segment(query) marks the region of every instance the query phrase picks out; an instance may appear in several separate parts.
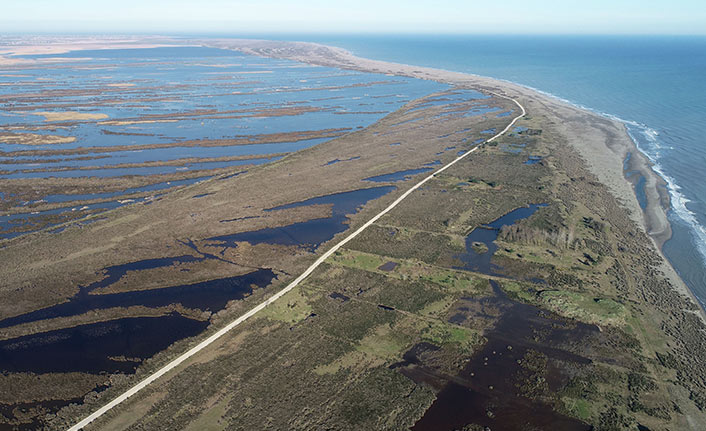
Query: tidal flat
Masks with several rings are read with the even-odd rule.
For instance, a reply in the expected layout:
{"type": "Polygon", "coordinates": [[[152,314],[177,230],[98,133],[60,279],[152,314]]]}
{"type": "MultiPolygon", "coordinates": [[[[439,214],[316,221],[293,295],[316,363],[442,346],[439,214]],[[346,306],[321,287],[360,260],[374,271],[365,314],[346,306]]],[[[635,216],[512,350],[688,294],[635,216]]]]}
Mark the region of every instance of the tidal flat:
{"type": "MultiPolygon", "coordinates": [[[[154,351],[108,352],[84,369],[9,368],[0,376],[4,427],[65,429],[285,286],[329,247],[366,222],[420,179],[478,145],[479,149],[436,176],[320,265],[304,282],[252,318],[87,427],[91,429],[323,429],[589,429],[698,429],[706,420],[706,376],[703,323],[695,304],[678,289],[646,229],[640,208],[628,182],[623,185],[621,156],[600,167],[589,151],[623,149],[622,131],[615,123],[498,82],[462,75],[462,81],[426,70],[414,73],[440,81],[370,122],[265,164],[204,171],[202,181],[166,191],[147,203],[132,203],[62,227],[61,231],[40,230],[0,243],[2,359],[26,356],[21,340],[39,340],[46,351],[85,336],[85,324],[100,328],[123,322],[158,320],[182,322],[184,337],[154,351]],[[228,297],[228,289],[202,301],[194,292],[218,280],[261,274],[228,297]],[[515,96],[528,110],[515,129],[489,144],[484,141],[511,122],[518,107],[499,93],[515,96]],[[184,301],[165,302],[169,291],[183,294],[184,301]],[[332,228],[323,238],[317,226],[332,228]]],[[[238,47],[242,52],[365,70],[395,81],[394,65],[341,62],[340,51],[282,43],[216,40],[203,42],[219,48],[238,47]]],[[[106,183],[86,178],[86,188],[106,183]]],[[[138,186],[121,177],[116,184],[138,186]]],[[[108,338],[110,330],[93,333],[108,338]]]]}
{"type": "Polygon", "coordinates": [[[0,218],[0,237],[8,238],[123,205],[121,201],[140,200],[155,194],[132,195],[149,191],[149,187],[113,195],[107,203],[102,185],[94,192],[65,188],[52,194],[45,185],[71,179],[149,178],[151,184],[170,182],[170,178],[202,178],[216,170],[239,166],[243,171],[253,165],[265,163],[366,126],[413,99],[445,87],[437,83],[311,66],[286,60],[264,59],[224,49],[179,46],[135,49],[83,50],[57,54],[17,55],[12,58],[29,63],[4,68],[0,82],[0,179],[3,185],[2,210],[13,216],[0,218]],[[56,194],[76,197],[57,206],[56,194]],[[101,198],[103,205],[90,205],[101,198]]]}

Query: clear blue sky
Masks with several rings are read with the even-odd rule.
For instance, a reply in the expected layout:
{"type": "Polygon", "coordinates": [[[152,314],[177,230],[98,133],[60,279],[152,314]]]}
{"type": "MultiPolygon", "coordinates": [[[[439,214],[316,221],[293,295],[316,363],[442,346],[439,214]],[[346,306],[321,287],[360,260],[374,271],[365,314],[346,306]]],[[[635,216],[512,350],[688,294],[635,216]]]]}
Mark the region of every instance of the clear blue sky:
{"type": "Polygon", "coordinates": [[[430,33],[540,33],[659,34],[706,34],[706,0],[696,0],[440,0],[432,1],[408,0],[190,0],[3,0],[0,18],[0,34],[12,32],[99,32],[222,33],[315,32],[430,33]]]}

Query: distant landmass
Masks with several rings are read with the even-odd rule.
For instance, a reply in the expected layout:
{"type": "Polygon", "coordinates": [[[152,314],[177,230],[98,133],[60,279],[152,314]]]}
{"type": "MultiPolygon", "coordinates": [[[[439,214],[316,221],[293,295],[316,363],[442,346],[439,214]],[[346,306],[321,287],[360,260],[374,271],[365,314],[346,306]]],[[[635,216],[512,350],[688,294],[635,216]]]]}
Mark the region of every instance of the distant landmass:
{"type": "Polygon", "coordinates": [[[0,145],[1,149],[0,344],[1,429],[214,429],[615,430],[700,429],[706,421],[705,312],[660,249],[673,236],[667,183],[631,138],[625,124],[515,83],[447,70],[361,58],[341,48],[314,43],[238,39],[141,37],[16,39],[0,47],[0,145]]]}

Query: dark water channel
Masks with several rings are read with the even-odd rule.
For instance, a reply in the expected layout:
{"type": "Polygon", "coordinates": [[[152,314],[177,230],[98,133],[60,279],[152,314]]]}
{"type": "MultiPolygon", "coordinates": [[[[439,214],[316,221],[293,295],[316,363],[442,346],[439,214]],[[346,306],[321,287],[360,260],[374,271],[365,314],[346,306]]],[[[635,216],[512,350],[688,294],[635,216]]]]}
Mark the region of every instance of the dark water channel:
{"type": "Polygon", "coordinates": [[[236,247],[238,242],[247,242],[254,245],[263,243],[267,244],[290,245],[301,246],[312,251],[325,242],[330,240],[338,233],[345,231],[348,227],[348,215],[356,213],[360,207],[370,201],[381,197],[394,190],[394,186],[384,186],[327,195],[264,210],[268,212],[313,205],[332,205],[332,213],[330,217],[319,218],[279,227],[262,229],[209,238],[209,240],[218,242],[221,246],[236,247]]]}
{"type": "Polygon", "coordinates": [[[530,155],[526,161],[523,163],[527,165],[532,165],[540,163],[543,159],[543,157],[541,156],[536,156],[530,155]]]}
{"type": "MultiPolygon", "coordinates": [[[[179,340],[197,335],[207,328],[209,321],[192,319],[175,313],[156,317],[128,317],[39,333],[0,341],[0,371],[5,373],[28,372],[39,374],[77,372],[94,374],[109,373],[133,373],[141,363],[179,340]]],[[[244,275],[158,289],[110,294],[90,294],[93,290],[113,284],[129,271],[133,271],[168,266],[181,262],[191,262],[206,259],[190,256],[181,256],[173,258],[152,259],[106,268],[106,278],[81,288],[78,294],[64,303],[1,321],[0,328],[57,317],[67,317],[105,308],[137,306],[156,307],[180,304],[187,308],[216,312],[224,308],[228,301],[241,299],[250,294],[255,287],[267,287],[276,276],[271,269],[259,269],[244,275]]],[[[82,403],[83,397],[62,400],[52,400],[10,405],[0,405],[0,412],[10,418],[15,417],[15,412],[34,410],[54,412],[71,403],[82,403]]],[[[0,429],[40,429],[41,418],[29,423],[6,427],[0,423],[0,429]]]]}
{"type": "Polygon", "coordinates": [[[411,177],[417,174],[427,172],[433,169],[426,167],[425,168],[413,169],[404,170],[387,174],[370,177],[363,179],[365,181],[378,182],[382,183],[387,182],[396,182],[405,181],[411,177]]]}
{"type": "Polygon", "coordinates": [[[65,372],[83,372],[95,374],[103,372],[112,372],[132,373],[142,361],[165,349],[175,341],[196,335],[207,327],[209,321],[199,321],[183,317],[175,313],[167,316],[153,317],[126,318],[30,335],[0,342],[0,368],[6,372],[60,373],[65,372]]]}
{"type": "MultiPolygon", "coordinates": [[[[201,177],[157,183],[141,187],[135,187],[113,192],[84,194],[56,194],[43,196],[39,201],[31,201],[23,203],[22,206],[27,206],[27,212],[4,215],[0,215],[0,238],[10,239],[30,232],[34,232],[43,228],[55,226],[65,222],[62,217],[58,221],[46,222],[41,219],[71,212],[75,209],[97,211],[95,210],[106,211],[137,202],[148,204],[160,194],[136,198],[129,198],[130,194],[149,192],[157,192],[195,183],[212,178],[210,175],[201,177]],[[33,211],[31,205],[36,204],[41,201],[49,203],[69,203],[69,206],[43,211],[33,211]],[[82,205],[80,201],[99,199],[119,198],[124,197],[121,199],[82,205]],[[20,226],[24,228],[18,231],[13,230],[20,226]],[[32,228],[26,228],[32,224],[32,228]]],[[[52,230],[53,234],[62,231],[64,227],[52,230]]],[[[74,224],[83,223],[78,221],[74,224]]]]}
{"type": "Polygon", "coordinates": [[[535,213],[538,209],[548,205],[544,204],[532,204],[527,207],[518,208],[510,212],[488,224],[476,228],[467,236],[465,242],[467,252],[454,256],[463,262],[463,265],[457,268],[490,275],[504,275],[498,272],[501,269],[496,265],[492,264],[491,260],[498,248],[495,242],[503,226],[507,226],[512,225],[518,221],[529,217],[535,213]]]}
{"type": "MultiPolygon", "coordinates": [[[[124,318],[51,331],[0,341],[0,370],[8,372],[26,371],[35,373],[80,371],[89,373],[110,372],[132,372],[141,361],[166,348],[175,341],[196,335],[206,328],[209,322],[191,319],[175,314],[158,317],[124,318]],[[122,355],[135,359],[130,361],[116,361],[109,358],[116,355],[122,355]]],[[[92,290],[85,286],[75,297],[64,303],[1,321],[2,327],[51,318],[71,316],[106,308],[135,306],[156,307],[180,304],[187,308],[216,312],[224,308],[228,301],[241,299],[250,294],[254,286],[265,287],[276,277],[270,269],[260,269],[244,275],[159,289],[98,295],[88,293],[92,290]]]]}
{"type": "MultiPolygon", "coordinates": [[[[94,374],[133,373],[142,362],[180,340],[198,335],[208,327],[209,321],[190,318],[174,313],[156,317],[128,317],[70,327],[0,341],[0,373],[30,372],[35,374],[78,372],[94,374]]],[[[93,294],[96,289],[109,286],[118,281],[130,271],[139,271],[205,260],[214,256],[202,253],[203,257],[187,255],[166,258],[148,259],[105,268],[103,279],[80,288],[77,294],[63,303],[0,321],[0,328],[58,317],[68,317],[106,308],[139,306],[154,308],[178,304],[190,309],[217,312],[224,308],[229,301],[241,299],[251,294],[254,288],[268,286],[277,275],[270,269],[259,269],[243,275],[157,289],[106,294],[93,294]]],[[[0,405],[0,412],[10,419],[31,411],[54,412],[69,404],[83,402],[83,396],[77,398],[39,401],[9,405],[0,405]]],[[[40,429],[42,420],[40,415],[31,422],[5,427],[0,423],[0,429],[40,429]]]]}
{"type": "MultiPolygon", "coordinates": [[[[250,294],[254,286],[265,287],[276,277],[270,269],[259,269],[247,274],[202,282],[156,289],[106,294],[90,294],[96,288],[109,285],[117,281],[127,271],[126,267],[145,269],[144,260],[130,264],[107,268],[109,275],[103,280],[81,288],[77,295],[63,303],[0,321],[0,327],[7,327],[19,324],[52,318],[79,315],[90,311],[118,307],[141,306],[155,308],[176,304],[180,304],[187,308],[216,312],[224,308],[228,301],[241,299],[250,294]],[[122,271],[109,271],[118,267],[122,271]]],[[[200,260],[191,256],[181,256],[186,259],[169,258],[164,260],[167,266],[177,262],[200,260]]]]}

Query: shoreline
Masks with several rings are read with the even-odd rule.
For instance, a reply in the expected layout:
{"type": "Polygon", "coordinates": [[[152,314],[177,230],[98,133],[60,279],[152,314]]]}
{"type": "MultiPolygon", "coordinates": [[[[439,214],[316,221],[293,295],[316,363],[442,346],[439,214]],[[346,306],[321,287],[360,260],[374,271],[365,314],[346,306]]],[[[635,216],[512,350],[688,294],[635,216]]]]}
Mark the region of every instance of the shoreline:
{"type": "Polygon", "coordinates": [[[662,245],[673,235],[668,215],[670,207],[670,197],[666,188],[667,182],[652,168],[653,164],[630,135],[625,123],[614,117],[577,105],[552,94],[514,82],[461,72],[369,59],[357,56],[345,49],[311,42],[295,42],[242,39],[194,39],[183,42],[216,48],[229,49],[257,56],[285,59],[314,65],[372,73],[380,73],[434,81],[457,86],[470,86],[521,100],[532,109],[532,104],[552,111],[560,118],[570,118],[577,115],[588,116],[606,132],[603,140],[598,136],[587,136],[565,125],[556,125],[572,146],[584,160],[588,168],[605,184],[628,211],[631,218],[650,238],[662,261],[659,268],[676,291],[690,298],[700,318],[706,323],[706,312],[694,294],[682,279],[662,251],[662,245]],[[644,209],[640,206],[633,183],[625,176],[630,170],[645,178],[644,190],[647,204],[644,209]],[[628,154],[632,155],[629,162],[630,169],[624,169],[624,162],[628,154]],[[577,136],[582,138],[579,143],[577,136]]]}
{"type": "MultiPolygon", "coordinates": [[[[526,101],[529,108],[537,104],[560,117],[589,116],[605,130],[605,136],[586,136],[565,125],[557,125],[566,139],[584,160],[589,168],[611,191],[626,208],[631,218],[650,238],[663,261],[661,269],[677,291],[690,297],[697,307],[702,318],[706,323],[706,311],[663,253],[662,246],[673,235],[668,215],[671,205],[666,180],[653,169],[654,165],[640,149],[628,130],[625,122],[609,114],[598,112],[541,90],[510,81],[462,72],[369,59],[357,56],[346,49],[312,42],[222,38],[204,39],[197,38],[180,40],[163,36],[141,37],[119,37],[114,40],[103,38],[65,38],[56,44],[42,47],[43,53],[62,53],[74,50],[198,46],[233,50],[257,56],[290,60],[313,65],[370,73],[378,73],[433,81],[456,86],[468,86],[526,101]],[[640,208],[634,182],[625,174],[635,171],[634,177],[644,177],[645,208],[640,208]],[[631,154],[628,170],[623,168],[627,154],[631,154]],[[581,142],[577,142],[576,136],[581,136],[581,142]]],[[[13,58],[13,56],[36,53],[37,47],[27,46],[0,47],[0,65],[12,65],[22,61],[29,62],[34,60],[13,58]]]]}
{"type": "MultiPolygon", "coordinates": [[[[180,308],[176,314],[193,313],[208,325],[197,335],[176,341],[147,359],[124,349],[107,359],[139,362],[135,374],[113,377],[99,390],[88,392],[91,377],[78,377],[72,387],[51,391],[52,381],[35,381],[31,374],[5,376],[2,386],[24,384],[43,395],[21,394],[6,398],[14,403],[82,395],[52,416],[35,415],[51,429],[77,429],[97,418],[91,430],[168,423],[174,428],[199,427],[215,422],[232,427],[231,412],[236,411],[239,423],[256,428],[265,416],[272,426],[309,428],[314,424],[362,426],[324,408],[313,415],[298,406],[269,404],[271,387],[295,396],[304,386],[320,386],[319,399],[305,399],[307,406],[327,405],[349,381],[348,393],[361,393],[388,412],[405,412],[398,422],[411,425],[431,416],[447,392],[440,390],[415,391],[423,382],[403,373],[405,386],[385,384],[383,396],[371,391],[366,376],[399,378],[393,365],[426,340],[443,347],[411,366],[454,371],[434,389],[458,380],[483,394],[488,382],[467,376],[493,354],[528,342],[541,353],[563,348],[587,360],[591,368],[567,366],[567,373],[599,386],[549,405],[550,411],[601,425],[607,408],[654,430],[666,421],[678,428],[697,429],[703,419],[705,320],[702,308],[661,252],[659,240],[670,227],[658,178],[639,148],[630,124],[518,84],[453,72],[360,59],[336,56],[336,48],[275,42],[282,59],[311,55],[337,69],[323,69],[283,60],[272,63],[326,76],[405,83],[412,72],[436,81],[413,85],[441,89],[418,98],[400,86],[386,94],[412,99],[371,126],[294,153],[277,162],[171,191],[153,204],[112,211],[94,224],[51,236],[46,230],[9,242],[2,252],[8,276],[2,293],[17,305],[4,308],[16,314],[40,300],[45,306],[77,286],[98,286],[102,294],[155,290],[169,303],[189,306],[189,301],[161,288],[191,286],[254,269],[269,270],[275,278],[213,314],[180,308]],[[277,242],[243,244],[244,232],[284,231],[303,222],[338,213],[334,195],[364,190],[388,190],[389,197],[358,210],[342,222],[343,228],[310,254],[277,242]],[[529,223],[499,238],[498,265],[507,270],[500,286],[477,278],[497,278],[471,266],[456,267],[456,250],[474,251],[467,231],[528,202],[546,202],[551,206],[529,223]],[[410,187],[374,185],[359,190],[356,181],[421,166],[433,167],[410,187]],[[653,419],[633,410],[631,400],[644,400],[629,385],[633,371],[655,384],[644,401],[647,408],[671,413],[653,419]],[[466,293],[483,298],[491,286],[495,295],[534,305],[503,308],[496,316],[482,316],[494,300],[458,298],[466,293]],[[643,208],[648,201],[645,187],[656,190],[649,194],[656,218],[664,210],[667,227],[652,224],[643,208]],[[254,402],[244,405],[240,398],[218,401],[218,410],[211,414],[217,394],[234,389],[254,402]],[[264,358],[260,377],[243,386],[252,358],[264,358]],[[370,361],[370,366],[340,371],[350,352],[357,363],[370,361]],[[571,409],[577,399],[589,400],[587,416],[571,409]],[[477,90],[494,97],[455,104],[477,90]],[[390,77],[354,73],[369,66],[390,77]],[[461,326],[457,310],[464,320],[465,337],[450,332],[461,326]],[[383,347],[386,351],[370,353],[360,351],[370,345],[383,347]],[[562,344],[562,339],[564,320],[571,345],[562,344]],[[449,108],[461,115],[438,120],[449,108]],[[499,115],[468,115],[484,108],[499,115]],[[561,317],[544,321],[544,309],[561,317]],[[534,153],[544,162],[527,167],[534,153]],[[397,274],[388,274],[387,264],[399,265],[397,274]],[[194,382],[201,382],[203,391],[188,391],[194,382]],[[438,99],[453,107],[427,106],[438,99]],[[545,278],[553,293],[534,281],[545,278]],[[671,399],[679,414],[673,414],[665,399],[671,399]],[[452,145],[471,144],[465,152],[452,145]],[[619,372],[603,375],[606,367],[619,372]],[[507,132],[507,137],[485,146],[507,132]]],[[[81,313],[62,320],[40,319],[11,327],[49,333],[51,328],[81,324],[81,313]]],[[[501,401],[533,385],[521,372],[495,391],[501,401]]],[[[520,348],[506,361],[539,365],[538,377],[554,372],[520,348]]],[[[507,375],[507,365],[492,363],[488,378],[507,375]]],[[[139,316],[140,309],[123,309],[110,318],[139,316]]],[[[570,386],[562,384],[547,392],[561,397],[570,386]]],[[[265,58],[245,57],[249,66],[272,61],[265,58]]],[[[140,297],[133,303],[151,305],[140,297]]]]}

